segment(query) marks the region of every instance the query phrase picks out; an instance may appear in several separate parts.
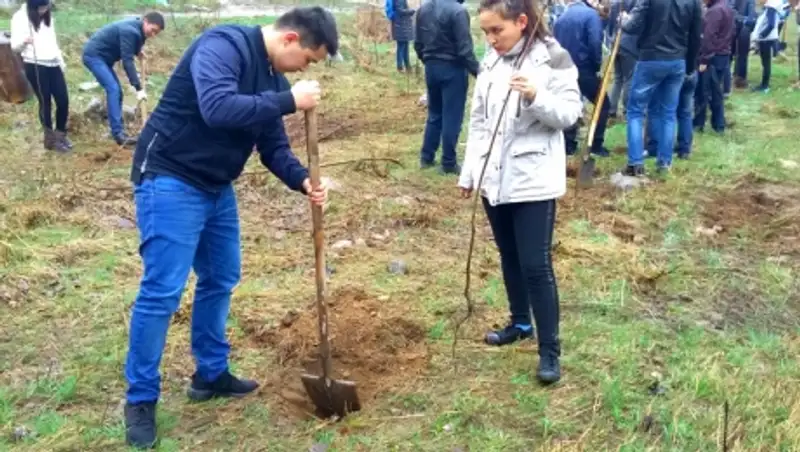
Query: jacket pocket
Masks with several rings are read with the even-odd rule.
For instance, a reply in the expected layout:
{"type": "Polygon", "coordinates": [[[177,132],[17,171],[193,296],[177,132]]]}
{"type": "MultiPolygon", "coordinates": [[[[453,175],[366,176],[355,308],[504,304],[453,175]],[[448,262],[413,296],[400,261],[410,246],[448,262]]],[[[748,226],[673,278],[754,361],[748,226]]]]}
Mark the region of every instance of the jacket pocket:
{"type": "Polygon", "coordinates": [[[547,186],[547,175],[541,170],[545,167],[551,151],[548,145],[543,143],[539,143],[534,145],[520,146],[515,147],[511,152],[509,164],[510,177],[509,184],[510,196],[519,193],[524,193],[534,190],[538,190],[547,186]]]}

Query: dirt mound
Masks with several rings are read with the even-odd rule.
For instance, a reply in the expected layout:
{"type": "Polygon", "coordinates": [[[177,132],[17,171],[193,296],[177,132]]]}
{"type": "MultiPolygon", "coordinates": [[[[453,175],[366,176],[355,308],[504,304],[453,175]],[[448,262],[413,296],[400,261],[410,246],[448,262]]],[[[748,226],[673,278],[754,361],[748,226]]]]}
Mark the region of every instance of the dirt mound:
{"type": "Polygon", "coordinates": [[[800,251],[800,224],[797,220],[800,216],[800,186],[778,184],[751,176],[745,178],[728,191],[719,191],[704,203],[702,213],[707,222],[701,227],[713,231],[722,236],[733,234],[742,229],[747,229],[766,242],[778,245],[785,252],[800,251]]]}
{"type": "MultiPolygon", "coordinates": [[[[423,372],[429,360],[428,350],[425,342],[426,328],[412,322],[401,313],[389,313],[385,304],[375,300],[359,289],[345,288],[329,295],[329,329],[335,378],[347,379],[356,382],[363,409],[367,409],[370,400],[384,393],[400,390],[423,372]]],[[[274,349],[277,353],[276,361],[283,369],[270,384],[281,394],[287,413],[306,417],[315,410],[305,393],[300,378],[301,371],[321,375],[321,368],[318,353],[318,333],[316,305],[312,303],[301,312],[289,311],[277,327],[247,331],[253,339],[274,349]]]]}

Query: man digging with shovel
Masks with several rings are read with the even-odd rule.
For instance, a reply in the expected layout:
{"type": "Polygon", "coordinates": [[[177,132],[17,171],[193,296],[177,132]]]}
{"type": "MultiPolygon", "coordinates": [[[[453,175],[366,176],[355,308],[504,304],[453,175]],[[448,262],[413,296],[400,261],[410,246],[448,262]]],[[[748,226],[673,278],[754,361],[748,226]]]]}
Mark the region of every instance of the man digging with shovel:
{"type": "Polygon", "coordinates": [[[254,391],[259,383],[234,377],[228,369],[229,346],[225,332],[232,290],[240,278],[240,244],[238,210],[232,183],[241,173],[255,145],[263,164],[290,188],[308,196],[314,205],[324,206],[328,190],[322,183],[313,188],[307,171],[292,153],[281,117],[297,110],[313,110],[321,97],[317,82],[301,81],[291,87],[282,73],[299,71],[338,52],[338,32],[334,17],[321,7],[294,8],[279,18],[273,27],[224,25],[208,29],[188,48],[172,74],[160,100],[142,132],[134,156],[131,172],[144,271],[131,315],[129,349],[124,371],[128,383],[125,413],[127,443],[141,449],[156,445],[156,406],[160,393],[159,367],[171,318],[177,308],[191,268],[198,277],[193,306],[190,342],[197,367],[187,394],[191,400],[202,401],[217,397],[242,397],[254,391]]]}

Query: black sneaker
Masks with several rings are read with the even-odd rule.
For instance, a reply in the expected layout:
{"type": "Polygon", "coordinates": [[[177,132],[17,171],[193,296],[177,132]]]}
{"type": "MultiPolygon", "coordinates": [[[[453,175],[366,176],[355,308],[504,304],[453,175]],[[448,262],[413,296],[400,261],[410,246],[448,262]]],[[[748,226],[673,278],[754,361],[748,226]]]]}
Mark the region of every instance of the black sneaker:
{"type": "Polygon", "coordinates": [[[435,167],[435,161],[429,161],[421,160],[420,163],[420,167],[421,169],[425,169],[432,168],[434,165],[435,167]]]}
{"type": "Polygon", "coordinates": [[[537,379],[543,384],[550,384],[558,382],[561,377],[559,358],[553,354],[547,353],[548,354],[541,355],[537,371],[537,379]]]}
{"type": "Polygon", "coordinates": [[[439,174],[442,175],[454,174],[456,175],[460,174],[461,170],[461,166],[457,164],[453,166],[441,166],[439,169],[439,174]]]}
{"type": "Polygon", "coordinates": [[[137,144],[138,138],[136,137],[130,137],[124,132],[114,137],[114,141],[119,145],[124,147],[128,147],[133,146],[137,144]]]}
{"type": "Polygon", "coordinates": [[[128,403],[125,406],[124,411],[126,430],[126,440],[127,444],[133,447],[141,449],[150,449],[155,447],[156,439],[156,403],[151,402],[132,405],[128,403]]]}
{"type": "Polygon", "coordinates": [[[623,170],[623,174],[627,176],[633,176],[637,177],[644,176],[644,166],[642,165],[627,165],[625,169],[623,170]]]}
{"type": "Polygon", "coordinates": [[[256,382],[251,380],[239,379],[226,371],[213,382],[205,382],[195,373],[192,378],[192,382],[190,387],[187,392],[188,397],[194,401],[205,401],[217,397],[233,397],[238,398],[243,397],[257,389],[260,385],[256,382]]]}
{"type": "Polygon", "coordinates": [[[534,333],[534,329],[532,326],[528,329],[523,329],[513,324],[509,324],[505,328],[487,333],[484,339],[485,343],[489,345],[500,346],[506,345],[525,339],[532,338],[534,333]]]}

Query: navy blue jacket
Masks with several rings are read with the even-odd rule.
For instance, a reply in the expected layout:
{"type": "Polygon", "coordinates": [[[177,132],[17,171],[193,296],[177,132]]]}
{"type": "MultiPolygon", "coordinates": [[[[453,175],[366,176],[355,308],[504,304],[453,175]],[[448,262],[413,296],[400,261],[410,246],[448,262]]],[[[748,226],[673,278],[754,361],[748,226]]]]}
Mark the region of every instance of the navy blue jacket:
{"type": "Polygon", "coordinates": [[[556,20],[553,32],[554,36],[561,46],[568,51],[574,63],[580,72],[596,73],[600,71],[602,64],[603,24],[598,12],[580,0],[569,5],[564,13],[556,20]]]}
{"type": "Polygon", "coordinates": [[[102,59],[107,65],[112,66],[118,61],[122,60],[123,67],[131,84],[137,91],[141,90],[141,86],[134,62],[134,57],[140,53],[146,39],[141,19],[136,18],[117,21],[106,25],[94,33],[83,47],[83,55],[102,59]]]}
{"type": "Polygon", "coordinates": [[[259,26],[221,25],[207,30],[194,41],[184,54],[170,77],[163,94],[140,136],[133,160],[131,179],[137,185],[147,173],[173,176],[205,191],[216,193],[228,186],[240,175],[255,145],[264,165],[291,189],[302,192],[302,183],[309,174],[291,151],[282,116],[295,112],[296,108],[288,80],[272,68],[259,26]]]}

